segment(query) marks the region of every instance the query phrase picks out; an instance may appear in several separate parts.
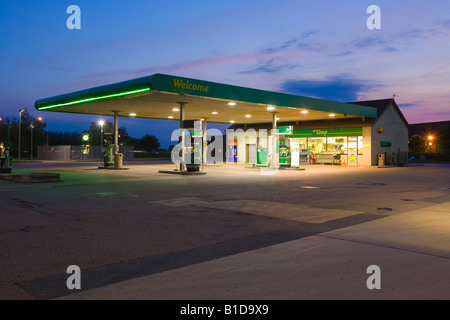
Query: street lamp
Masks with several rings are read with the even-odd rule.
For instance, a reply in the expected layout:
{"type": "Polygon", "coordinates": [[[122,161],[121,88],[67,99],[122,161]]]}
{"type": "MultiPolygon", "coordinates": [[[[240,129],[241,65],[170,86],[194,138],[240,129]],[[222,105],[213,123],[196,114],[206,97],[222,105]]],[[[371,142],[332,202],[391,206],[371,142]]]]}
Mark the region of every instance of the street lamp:
{"type": "Polygon", "coordinates": [[[31,144],[30,159],[32,163],[33,157],[33,134],[34,124],[32,123],[30,124],[31,132],[31,144]]]}
{"type": "MultiPolygon", "coordinates": [[[[49,145],[49,123],[47,119],[46,123],[47,127],[47,133],[46,131],[47,137],[47,148],[49,145]]],[[[42,123],[43,122],[43,118],[42,117],[38,117],[37,120],[42,123]]]]}
{"type": "Polygon", "coordinates": [[[433,144],[432,142],[434,138],[432,135],[430,135],[428,136],[429,144],[428,142],[429,148],[429,152],[432,153],[432,148],[433,144]]]}
{"type": "Polygon", "coordinates": [[[103,154],[103,143],[104,145],[103,138],[103,127],[105,123],[103,120],[101,120],[97,123],[100,125],[101,131],[101,138],[100,145],[101,149],[100,149],[102,156],[103,154]]]}
{"type": "Polygon", "coordinates": [[[21,157],[21,116],[22,112],[26,111],[23,109],[22,108],[19,112],[19,133],[18,150],[18,158],[20,161],[21,157]]]}

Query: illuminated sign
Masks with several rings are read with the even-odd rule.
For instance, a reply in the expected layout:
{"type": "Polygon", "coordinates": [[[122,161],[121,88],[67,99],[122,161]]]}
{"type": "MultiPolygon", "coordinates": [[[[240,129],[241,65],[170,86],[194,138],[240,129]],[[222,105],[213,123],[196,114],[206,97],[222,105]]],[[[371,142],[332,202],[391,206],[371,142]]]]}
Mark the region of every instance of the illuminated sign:
{"type": "Polygon", "coordinates": [[[210,88],[208,87],[210,86],[199,84],[193,83],[188,80],[185,81],[181,79],[173,79],[175,88],[183,89],[193,91],[204,92],[208,93],[210,88]]]}

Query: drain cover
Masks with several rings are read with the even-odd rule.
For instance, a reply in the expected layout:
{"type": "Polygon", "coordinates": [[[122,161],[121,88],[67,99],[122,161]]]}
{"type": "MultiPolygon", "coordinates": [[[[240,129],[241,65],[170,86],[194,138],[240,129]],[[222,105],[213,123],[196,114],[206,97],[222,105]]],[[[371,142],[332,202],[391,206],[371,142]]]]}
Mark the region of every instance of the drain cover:
{"type": "Polygon", "coordinates": [[[380,186],[385,185],[384,183],[370,182],[364,182],[362,183],[358,183],[359,185],[363,185],[376,186],[380,186]]]}
{"type": "Polygon", "coordinates": [[[135,197],[138,195],[128,193],[124,193],[108,192],[98,192],[100,193],[95,193],[86,195],[86,197],[96,199],[102,199],[121,198],[126,198],[135,197]]]}

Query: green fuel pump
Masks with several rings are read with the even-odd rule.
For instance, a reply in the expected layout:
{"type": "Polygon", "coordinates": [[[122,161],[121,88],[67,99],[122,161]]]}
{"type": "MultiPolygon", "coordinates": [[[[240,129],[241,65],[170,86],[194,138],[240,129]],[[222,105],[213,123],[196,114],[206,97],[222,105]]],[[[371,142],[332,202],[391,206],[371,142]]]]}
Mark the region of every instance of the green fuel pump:
{"type": "Polygon", "coordinates": [[[10,150],[12,146],[12,142],[0,142],[0,173],[11,173],[12,169],[12,159],[10,155],[10,150]]]}

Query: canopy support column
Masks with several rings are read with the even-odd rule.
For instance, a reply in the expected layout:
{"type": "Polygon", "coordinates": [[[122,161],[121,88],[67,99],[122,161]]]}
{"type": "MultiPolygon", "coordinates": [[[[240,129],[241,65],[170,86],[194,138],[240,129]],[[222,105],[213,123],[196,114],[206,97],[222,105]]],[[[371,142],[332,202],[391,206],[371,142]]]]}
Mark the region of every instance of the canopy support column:
{"type": "Polygon", "coordinates": [[[279,162],[278,143],[278,139],[277,118],[277,112],[272,112],[272,117],[273,115],[272,122],[272,148],[271,157],[272,161],[271,166],[273,168],[279,168],[279,162]]]}
{"type": "Polygon", "coordinates": [[[206,164],[207,164],[207,118],[202,118],[204,119],[203,124],[203,162],[201,163],[206,164]]]}
{"type": "Polygon", "coordinates": [[[185,145],[185,138],[184,129],[185,109],[185,102],[179,102],[180,108],[180,143],[182,148],[181,149],[181,161],[179,170],[182,172],[185,171],[185,152],[186,154],[185,145]]]}
{"type": "Polygon", "coordinates": [[[119,152],[118,133],[118,112],[116,111],[114,111],[114,154],[118,154],[119,152]]]}

